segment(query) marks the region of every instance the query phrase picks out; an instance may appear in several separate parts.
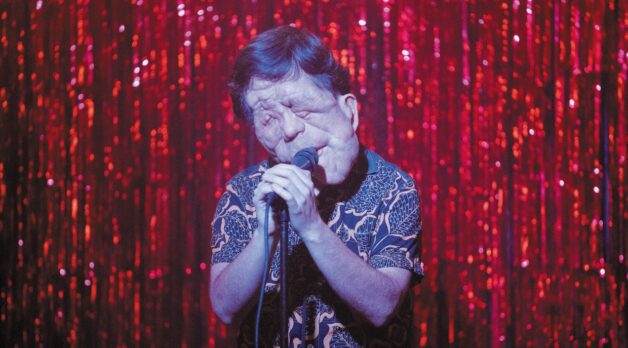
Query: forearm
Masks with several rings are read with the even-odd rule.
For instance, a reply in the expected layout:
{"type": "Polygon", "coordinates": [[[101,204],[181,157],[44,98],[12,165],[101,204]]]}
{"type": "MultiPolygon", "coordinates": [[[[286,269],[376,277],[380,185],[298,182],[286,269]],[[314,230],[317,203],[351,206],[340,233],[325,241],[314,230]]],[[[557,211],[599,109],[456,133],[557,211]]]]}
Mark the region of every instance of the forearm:
{"type": "Polygon", "coordinates": [[[306,234],[303,240],[316,264],[336,293],[355,310],[361,314],[373,324],[379,326],[383,325],[394,312],[400,300],[405,294],[409,283],[410,275],[408,271],[400,269],[390,269],[378,270],[373,268],[357,255],[347,248],[345,244],[325,225],[319,225],[317,233],[306,234]]]}
{"type": "MultiPolygon", "coordinates": [[[[258,293],[263,273],[264,251],[264,238],[263,233],[256,231],[248,245],[242,251],[230,264],[217,264],[212,267],[210,283],[210,296],[213,309],[222,321],[230,323],[233,319],[247,304],[254,296],[258,293]]],[[[272,255],[277,243],[271,237],[269,245],[269,259],[272,255]]]]}

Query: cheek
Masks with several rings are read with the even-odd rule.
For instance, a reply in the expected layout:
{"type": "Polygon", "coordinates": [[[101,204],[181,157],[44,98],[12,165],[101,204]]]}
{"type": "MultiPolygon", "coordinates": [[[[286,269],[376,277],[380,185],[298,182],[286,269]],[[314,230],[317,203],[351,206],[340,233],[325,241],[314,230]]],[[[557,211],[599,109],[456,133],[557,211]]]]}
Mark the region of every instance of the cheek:
{"type": "Polygon", "coordinates": [[[321,157],[320,165],[325,168],[325,176],[328,184],[334,185],[342,183],[346,179],[349,174],[358,152],[359,148],[359,143],[356,136],[347,136],[347,138],[342,139],[336,138],[329,142],[330,148],[328,152],[321,157]]]}
{"type": "Polygon", "coordinates": [[[318,125],[318,128],[322,131],[326,133],[332,138],[337,139],[340,141],[345,141],[352,137],[355,132],[352,126],[351,121],[342,114],[338,113],[336,114],[321,120],[318,125]]]}
{"type": "Polygon", "coordinates": [[[270,152],[274,152],[274,150],[277,146],[281,138],[279,131],[276,127],[270,126],[262,127],[264,126],[255,126],[255,135],[258,140],[265,149],[270,152]]]}
{"type": "Polygon", "coordinates": [[[353,142],[355,135],[355,133],[352,128],[342,123],[337,122],[331,123],[332,127],[326,127],[326,129],[323,129],[323,134],[325,134],[325,138],[326,142],[331,148],[339,151],[344,152],[347,147],[353,146],[353,142]]]}

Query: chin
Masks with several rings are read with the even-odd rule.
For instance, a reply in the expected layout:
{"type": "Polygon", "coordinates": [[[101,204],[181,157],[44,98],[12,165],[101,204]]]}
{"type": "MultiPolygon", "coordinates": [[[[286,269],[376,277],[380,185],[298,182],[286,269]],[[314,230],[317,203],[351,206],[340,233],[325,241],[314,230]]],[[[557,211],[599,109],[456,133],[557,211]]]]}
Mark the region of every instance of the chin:
{"type": "Polygon", "coordinates": [[[326,185],[339,185],[346,181],[349,176],[358,155],[359,146],[356,139],[355,145],[343,149],[342,156],[337,152],[327,153],[337,160],[330,162],[325,161],[329,158],[322,158],[319,164],[322,170],[321,176],[326,185]]]}
{"type": "Polygon", "coordinates": [[[348,177],[350,172],[351,166],[346,167],[348,168],[324,168],[323,171],[322,176],[326,185],[338,185],[343,183],[348,177]]]}
{"type": "Polygon", "coordinates": [[[346,177],[333,177],[329,179],[328,179],[326,184],[332,186],[338,185],[343,183],[346,179],[346,177]]]}

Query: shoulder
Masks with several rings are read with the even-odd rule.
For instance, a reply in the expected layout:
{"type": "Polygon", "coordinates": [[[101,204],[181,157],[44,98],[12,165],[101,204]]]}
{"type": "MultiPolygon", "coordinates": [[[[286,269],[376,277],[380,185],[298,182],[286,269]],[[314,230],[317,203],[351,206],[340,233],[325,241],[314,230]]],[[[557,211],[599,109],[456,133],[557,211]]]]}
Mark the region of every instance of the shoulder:
{"type": "Polygon", "coordinates": [[[358,187],[347,202],[348,209],[362,212],[367,211],[373,213],[378,209],[390,206],[401,197],[410,201],[418,201],[418,193],[413,178],[397,166],[386,160],[376,153],[363,147],[354,173],[351,177],[350,181],[347,186],[349,192],[352,192],[352,187],[358,187]]]}
{"type": "Polygon", "coordinates": [[[255,214],[252,201],[254,191],[260,180],[261,174],[266,170],[268,165],[267,160],[255,165],[249,167],[235,175],[227,181],[225,190],[221,195],[216,205],[214,217],[212,221],[212,225],[216,225],[225,219],[232,221],[240,221],[232,225],[244,224],[250,224],[255,214]]]}
{"type": "Polygon", "coordinates": [[[368,161],[369,175],[374,177],[378,180],[383,180],[396,183],[399,190],[416,190],[416,186],[413,179],[409,174],[402,170],[396,165],[386,160],[372,150],[365,149],[365,154],[368,161]]]}
{"type": "Polygon", "coordinates": [[[259,163],[251,166],[238,173],[226,182],[226,191],[232,193],[239,197],[251,193],[255,188],[259,182],[261,176],[268,167],[268,161],[263,161],[259,163]]]}
{"type": "Polygon", "coordinates": [[[245,207],[252,204],[252,197],[255,189],[260,180],[262,173],[266,170],[268,165],[267,161],[263,161],[263,162],[253,165],[238,173],[228,180],[225,187],[225,191],[221,195],[216,207],[216,217],[221,215],[232,206],[245,207]]]}

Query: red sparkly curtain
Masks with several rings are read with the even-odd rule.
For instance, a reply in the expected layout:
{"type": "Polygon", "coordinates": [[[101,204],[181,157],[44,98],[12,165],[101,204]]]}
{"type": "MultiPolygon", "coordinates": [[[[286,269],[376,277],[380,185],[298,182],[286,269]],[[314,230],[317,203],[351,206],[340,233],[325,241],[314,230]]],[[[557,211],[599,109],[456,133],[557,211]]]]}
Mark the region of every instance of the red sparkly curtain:
{"type": "Polygon", "coordinates": [[[421,190],[423,225],[423,260],[427,276],[415,292],[415,345],[420,346],[529,346],[626,346],[626,254],[628,223],[626,191],[628,20],[626,1],[572,0],[450,1],[371,0],[365,1],[293,0],[210,1],[206,0],[0,0],[0,346],[107,345],[226,346],[233,331],[217,321],[208,299],[210,223],[215,205],[228,177],[265,157],[247,124],[233,115],[225,84],[237,51],[255,35],[278,24],[291,24],[319,34],[351,73],[353,90],[360,101],[360,141],[412,174],[421,190]]]}

